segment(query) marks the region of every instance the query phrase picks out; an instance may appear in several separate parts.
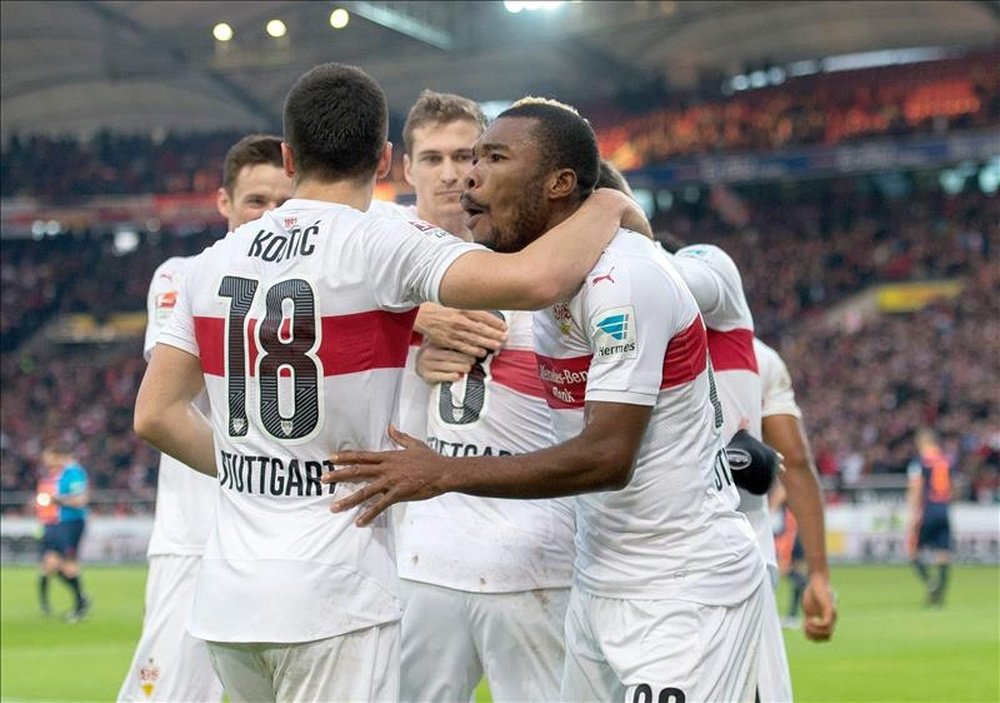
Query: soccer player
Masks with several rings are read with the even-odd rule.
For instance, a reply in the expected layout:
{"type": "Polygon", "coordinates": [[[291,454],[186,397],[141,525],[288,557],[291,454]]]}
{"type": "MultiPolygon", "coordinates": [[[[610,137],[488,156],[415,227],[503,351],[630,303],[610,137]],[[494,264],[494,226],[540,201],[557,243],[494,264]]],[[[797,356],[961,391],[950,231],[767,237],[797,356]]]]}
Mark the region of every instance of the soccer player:
{"type": "Polygon", "coordinates": [[[814,641],[827,641],[833,636],[837,617],[826,552],[823,498],[811,450],[804,429],[801,411],[797,403],[787,366],[774,349],[755,338],[754,347],[759,369],[762,394],[762,428],[764,440],[782,454],[785,471],[780,478],[780,486],[794,519],[805,557],[808,575],[801,583],[801,591],[792,596],[798,604],[800,597],[805,617],[803,626],[806,637],[814,641]]]}
{"type": "MultiPolygon", "coordinates": [[[[401,627],[401,699],[407,701],[468,700],[485,672],[494,701],[554,700],[558,697],[563,655],[562,632],[572,568],[573,510],[565,501],[527,501],[522,503],[455,495],[409,506],[398,530],[398,561],[404,605],[401,627]]],[[[521,311],[490,312],[453,310],[425,302],[416,318],[415,329],[427,333],[419,355],[429,375],[409,378],[410,358],[403,378],[401,426],[406,433],[428,440],[444,455],[521,453],[555,443],[532,348],[531,315],[521,311]],[[456,362],[462,374],[450,370],[456,362]]],[[[460,96],[424,91],[409,113],[404,130],[404,172],[415,191],[418,217],[470,241],[459,199],[467,172],[471,168],[474,143],[487,124],[477,104],[460,96]]]]}
{"type": "MultiPolygon", "coordinates": [[[[167,454],[161,454],[153,531],[148,550],[149,566],[146,587],[143,629],[132,661],[118,695],[118,701],[219,701],[224,690],[211,666],[206,645],[186,632],[186,623],[192,604],[195,581],[215,511],[216,481],[185,466],[167,454]]],[[[231,231],[281,204],[291,196],[292,180],[283,172],[280,136],[248,135],[231,147],[223,163],[223,182],[217,193],[217,207],[231,231]]],[[[184,272],[192,257],[171,257],[154,272],[147,299],[148,321],[143,349],[148,362],[157,340],[170,318],[184,272]]],[[[204,413],[209,407],[204,393],[195,402],[204,413]]]]}
{"type": "Polygon", "coordinates": [[[213,664],[231,700],[395,700],[398,695],[398,583],[390,522],[383,516],[372,530],[356,530],[351,523],[356,514],[330,515],[329,501],[352,492],[351,484],[327,486],[319,482],[333,452],[365,446],[389,447],[385,429],[397,409],[400,371],[406,356],[415,306],[427,300],[469,309],[542,307],[576,290],[622,221],[640,217],[633,203],[614,191],[598,192],[578,214],[518,254],[496,254],[458,239],[431,225],[366,214],[376,180],[390,168],[386,99],[379,85],[358,68],[326,63],[304,74],[289,91],[284,108],[283,165],[296,184],[293,199],[210,247],[188,265],[169,327],[160,337],[138,394],[134,422],[138,434],[189,466],[219,479],[216,516],[199,572],[189,631],[207,642],[213,664]],[[204,387],[210,397],[211,423],[190,404],[204,387]]]}
{"type": "MultiPolygon", "coordinates": [[[[409,112],[403,130],[404,151],[403,162],[405,179],[415,189],[416,201],[410,219],[421,219],[469,242],[471,237],[464,225],[464,213],[459,202],[465,175],[471,167],[473,145],[486,126],[486,117],[475,102],[461,96],[424,90],[409,112]]],[[[506,326],[500,318],[487,311],[454,310],[427,301],[422,305],[417,316],[401,387],[400,427],[409,434],[423,438],[427,432],[429,387],[416,373],[416,358],[424,338],[451,353],[478,358],[499,350],[506,336],[506,326]]]]}
{"type": "Polygon", "coordinates": [[[55,573],[70,589],[74,597],[74,608],[65,618],[70,622],[78,622],[90,611],[91,599],[83,592],[78,555],[79,547],[85,529],[89,498],[88,477],[85,470],[70,454],[48,447],[42,454],[42,460],[46,470],[46,475],[39,485],[36,501],[44,528],[42,544],[42,561],[39,587],[40,603],[43,614],[48,615],[51,611],[48,596],[48,579],[55,573]]]}
{"type": "Polygon", "coordinates": [[[926,604],[931,605],[943,605],[951,558],[952,542],[949,514],[949,506],[952,496],[952,462],[942,449],[935,433],[930,428],[922,427],[915,434],[917,456],[909,463],[908,472],[907,502],[909,509],[909,549],[911,560],[926,589],[926,604]],[[931,576],[925,560],[925,552],[930,552],[937,569],[936,577],[931,576]]]}
{"type": "MultiPolygon", "coordinates": [[[[579,291],[534,316],[535,352],[560,445],[517,456],[442,457],[409,436],[389,431],[403,451],[374,452],[340,451],[331,458],[337,467],[324,481],[368,481],[368,485],[333,503],[337,513],[364,504],[355,524],[365,526],[396,501],[428,499],[449,491],[489,497],[533,499],[575,494],[577,524],[575,573],[565,629],[566,657],[561,694],[562,700],[754,700],[765,569],[751,526],[741,513],[721,438],[722,412],[716,397],[704,325],[690,291],[660,249],[636,233],[619,231],[579,291]]],[[[564,106],[528,101],[504,111],[481,136],[463,200],[474,237],[499,251],[518,251],[545,230],[573,215],[597,181],[599,164],[596,140],[587,122],[564,106]]]]}

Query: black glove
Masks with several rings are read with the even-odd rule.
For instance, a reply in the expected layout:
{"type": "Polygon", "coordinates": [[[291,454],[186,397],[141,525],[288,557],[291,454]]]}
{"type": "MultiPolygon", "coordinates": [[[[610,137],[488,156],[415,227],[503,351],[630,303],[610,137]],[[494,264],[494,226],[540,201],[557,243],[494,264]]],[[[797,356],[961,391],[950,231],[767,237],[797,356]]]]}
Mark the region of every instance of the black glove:
{"type": "Polygon", "coordinates": [[[769,446],[758,440],[745,430],[739,430],[725,449],[734,481],[737,486],[755,495],[763,495],[768,492],[780,467],[780,459],[778,453],[769,446]]]}

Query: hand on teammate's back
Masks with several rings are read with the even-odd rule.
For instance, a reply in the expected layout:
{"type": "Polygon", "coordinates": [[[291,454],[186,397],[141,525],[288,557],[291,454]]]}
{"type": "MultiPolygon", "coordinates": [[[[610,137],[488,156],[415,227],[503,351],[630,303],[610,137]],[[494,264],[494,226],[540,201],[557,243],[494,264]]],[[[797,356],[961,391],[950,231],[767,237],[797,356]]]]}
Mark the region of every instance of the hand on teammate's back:
{"type": "Polygon", "coordinates": [[[416,362],[416,369],[418,374],[425,382],[430,384],[457,381],[470,371],[477,359],[473,356],[432,344],[425,343],[419,351],[416,362]]]}
{"type": "Polygon", "coordinates": [[[484,357],[488,352],[500,350],[507,336],[507,324],[492,312],[482,311],[457,310],[426,302],[420,309],[415,325],[415,329],[440,347],[453,350],[475,358],[484,357]]]}
{"type": "Polygon", "coordinates": [[[364,509],[355,520],[357,527],[364,527],[391,505],[403,501],[427,500],[447,491],[439,482],[447,473],[446,465],[449,460],[433,451],[424,443],[390,426],[388,430],[389,437],[403,450],[376,452],[347,450],[337,453],[331,459],[337,467],[335,471],[324,473],[320,480],[326,484],[343,482],[348,483],[367,481],[367,485],[351,494],[334,502],[330,509],[337,514],[366,503],[364,509]]]}

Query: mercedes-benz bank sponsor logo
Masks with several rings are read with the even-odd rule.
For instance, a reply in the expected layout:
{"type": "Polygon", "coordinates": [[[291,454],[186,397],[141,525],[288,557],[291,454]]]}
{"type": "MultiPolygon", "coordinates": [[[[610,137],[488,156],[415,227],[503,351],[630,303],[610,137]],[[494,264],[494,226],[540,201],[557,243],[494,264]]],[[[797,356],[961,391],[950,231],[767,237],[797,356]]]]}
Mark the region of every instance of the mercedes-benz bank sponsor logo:
{"type": "Polygon", "coordinates": [[[595,343],[595,352],[596,360],[602,361],[635,358],[637,345],[634,306],[626,305],[603,311],[599,314],[593,328],[593,336],[595,343]]]}

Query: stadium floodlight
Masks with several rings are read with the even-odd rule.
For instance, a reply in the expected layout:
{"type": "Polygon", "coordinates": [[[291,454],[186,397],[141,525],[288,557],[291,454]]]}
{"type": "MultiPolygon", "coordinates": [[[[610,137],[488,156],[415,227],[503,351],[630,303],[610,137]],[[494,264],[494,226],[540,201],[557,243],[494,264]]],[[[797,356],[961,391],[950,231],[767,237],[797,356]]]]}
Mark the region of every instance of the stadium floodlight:
{"type": "Polygon", "coordinates": [[[526,1],[504,0],[504,7],[508,12],[516,14],[522,11],[553,10],[564,4],[562,0],[544,0],[526,1]]]}
{"type": "Polygon", "coordinates": [[[284,37],[287,33],[287,27],[283,21],[279,19],[272,19],[266,24],[266,33],[273,38],[279,38],[284,37]]]}
{"type": "Polygon", "coordinates": [[[346,9],[338,8],[332,11],[329,18],[330,25],[335,29],[341,29],[347,26],[350,20],[350,14],[346,9]]]}
{"type": "Polygon", "coordinates": [[[216,24],[213,28],[212,33],[215,39],[220,42],[227,42],[233,39],[234,33],[232,27],[228,24],[223,22],[216,24]]]}

